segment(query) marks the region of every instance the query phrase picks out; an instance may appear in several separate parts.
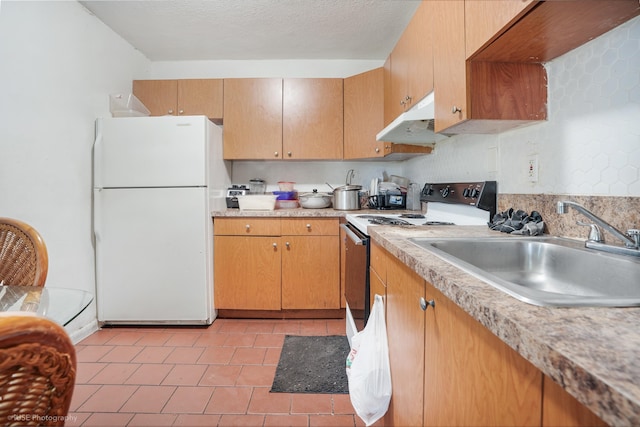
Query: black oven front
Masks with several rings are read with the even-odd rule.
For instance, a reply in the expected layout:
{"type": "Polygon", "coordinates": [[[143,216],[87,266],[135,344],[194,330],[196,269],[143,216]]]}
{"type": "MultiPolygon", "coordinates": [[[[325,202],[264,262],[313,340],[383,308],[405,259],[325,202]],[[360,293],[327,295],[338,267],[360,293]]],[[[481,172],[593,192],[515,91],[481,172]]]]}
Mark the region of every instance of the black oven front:
{"type": "Polygon", "coordinates": [[[341,225],[342,232],[341,235],[343,241],[344,283],[344,295],[350,312],[355,322],[356,330],[361,330],[364,326],[369,316],[370,308],[369,272],[370,258],[369,236],[362,233],[353,224],[347,223],[341,225]]]}

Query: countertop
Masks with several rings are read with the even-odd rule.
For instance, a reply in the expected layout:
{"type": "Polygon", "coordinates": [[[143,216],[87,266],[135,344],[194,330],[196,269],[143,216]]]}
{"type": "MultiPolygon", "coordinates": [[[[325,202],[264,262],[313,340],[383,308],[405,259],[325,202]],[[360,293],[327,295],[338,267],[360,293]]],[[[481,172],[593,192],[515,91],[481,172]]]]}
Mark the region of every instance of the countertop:
{"type": "MultiPolygon", "coordinates": [[[[509,236],[482,226],[397,227],[378,226],[370,230],[370,237],[406,264],[484,326],[561,386],[610,425],[629,426],[640,425],[640,308],[563,308],[541,307],[521,302],[410,242],[409,237],[472,237],[509,236]]],[[[232,209],[211,213],[215,217],[342,217],[349,213],[381,213],[375,210],[341,211],[330,209],[307,209],[300,208],[269,211],[243,211],[232,209]]]]}
{"type": "Polygon", "coordinates": [[[610,425],[640,425],[640,308],[563,308],[541,307],[521,302],[408,241],[408,237],[466,237],[509,236],[481,226],[447,226],[410,228],[379,226],[370,231],[372,239],[398,258],[438,289],[460,307],[561,386],[610,425]]]}
{"type": "Polygon", "coordinates": [[[231,208],[224,210],[211,212],[212,217],[281,217],[342,217],[352,212],[361,213],[367,212],[369,210],[362,210],[350,211],[336,210],[332,208],[318,209],[307,209],[303,208],[266,210],[243,210],[231,208]]]}
{"type": "Polygon", "coordinates": [[[224,210],[210,212],[212,217],[293,217],[344,217],[349,214],[363,215],[368,214],[387,214],[420,213],[419,211],[393,209],[395,210],[384,210],[368,209],[352,210],[348,211],[344,210],[337,210],[332,208],[316,209],[297,208],[293,209],[258,210],[242,210],[233,208],[224,210]]]}

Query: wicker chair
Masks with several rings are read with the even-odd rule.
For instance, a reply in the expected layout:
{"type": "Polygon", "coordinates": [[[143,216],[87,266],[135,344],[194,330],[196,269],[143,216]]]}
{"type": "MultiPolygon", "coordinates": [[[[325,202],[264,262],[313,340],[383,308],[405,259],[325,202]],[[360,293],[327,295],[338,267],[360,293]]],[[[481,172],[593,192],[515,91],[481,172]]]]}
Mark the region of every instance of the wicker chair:
{"type": "Polygon", "coordinates": [[[0,425],[7,426],[43,425],[50,426],[63,426],[69,410],[76,377],[76,356],[74,346],[63,328],[56,323],[45,318],[30,313],[0,313],[0,425]]]}
{"type": "Polygon", "coordinates": [[[43,239],[35,229],[21,221],[9,218],[0,218],[0,281],[7,285],[44,286],[48,270],[48,253],[43,239]]]}

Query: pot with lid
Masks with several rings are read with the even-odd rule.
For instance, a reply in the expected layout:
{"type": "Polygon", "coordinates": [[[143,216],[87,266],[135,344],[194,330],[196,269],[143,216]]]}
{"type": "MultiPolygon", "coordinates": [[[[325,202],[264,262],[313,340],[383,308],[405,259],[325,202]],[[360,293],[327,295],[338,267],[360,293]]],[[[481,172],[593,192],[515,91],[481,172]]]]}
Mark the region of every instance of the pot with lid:
{"type": "Polygon", "coordinates": [[[319,193],[316,188],[310,193],[304,193],[298,196],[299,202],[301,207],[309,209],[317,209],[328,208],[331,204],[331,195],[326,193],[319,193]]]}
{"type": "Polygon", "coordinates": [[[363,186],[357,185],[345,185],[335,188],[333,192],[333,205],[334,209],[339,210],[360,210],[360,200],[359,193],[363,186]]]}

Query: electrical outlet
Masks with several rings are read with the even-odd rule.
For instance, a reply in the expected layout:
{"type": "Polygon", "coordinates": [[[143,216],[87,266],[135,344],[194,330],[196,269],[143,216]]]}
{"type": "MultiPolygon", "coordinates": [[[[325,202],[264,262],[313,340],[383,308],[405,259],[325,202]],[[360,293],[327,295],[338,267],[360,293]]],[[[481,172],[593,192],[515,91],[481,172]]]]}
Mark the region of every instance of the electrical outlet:
{"type": "Polygon", "coordinates": [[[528,157],[527,164],[527,175],[528,181],[533,182],[537,182],[538,180],[538,157],[537,155],[533,155],[528,157]]]}

